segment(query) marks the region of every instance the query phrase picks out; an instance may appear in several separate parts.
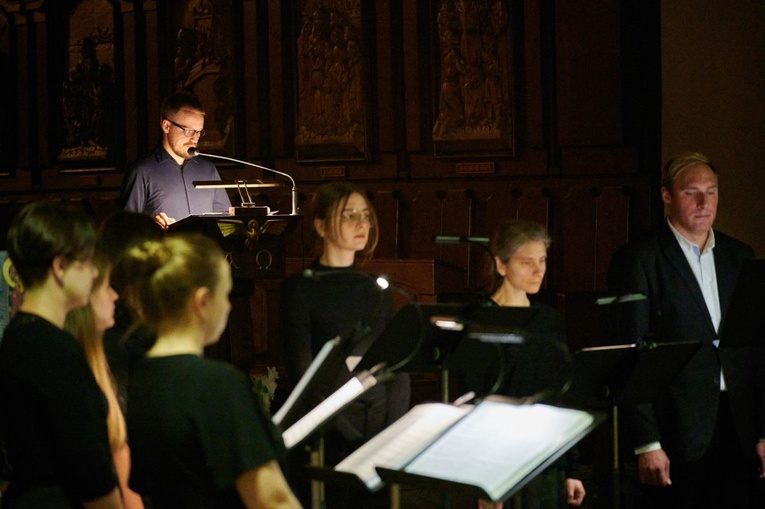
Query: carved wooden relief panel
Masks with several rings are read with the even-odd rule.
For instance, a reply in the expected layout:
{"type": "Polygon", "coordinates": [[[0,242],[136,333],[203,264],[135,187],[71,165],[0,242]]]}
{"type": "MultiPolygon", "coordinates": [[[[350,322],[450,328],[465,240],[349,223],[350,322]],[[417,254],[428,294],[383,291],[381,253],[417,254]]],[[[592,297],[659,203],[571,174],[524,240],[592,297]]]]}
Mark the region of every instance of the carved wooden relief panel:
{"type": "Polygon", "coordinates": [[[202,151],[220,152],[231,151],[233,142],[234,114],[233,74],[231,68],[233,59],[232,50],[235,46],[231,2],[215,2],[211,0],[187,0],[176,5],[176,18],[178,23],[175,41],[173,68],[175,90],[188,90],[198,97],[206,109],[205,137],[200,139],[199,146],[202,151]]]}
{"type": "Polygon", "coordinates": [[[435,82],[438,88],[436,109],[432,135],[436,156],[485,155],[496,153],[513,155],[513,71],[510,14],[507,2],[500,0],[441,0],[435,21],[438,50],[434,66],[435,82]]]}
{"type": "Polygon", "coordinates": [[[62,124],[62,147],[57,159],[64,164],[76,162],[103,161],[113,158],[116,129],[115,120],[115,109],[116,105],[114,65],[114,8],[108,0],[82,0],[70,12],[68,22],[68,33],[67,70],[62,82],[61,100],[62,124]]]}
{"type": "Polygon", "coordinates": [[[365,91],[367,86],[366,69],[369,65],[364,56],[363,25],[360,0],[302,0],[298,11],[296,53],[297,103],[295,144],[298,161],[325,160],[354,160],[367,159],[367,97],[365,91]]]}

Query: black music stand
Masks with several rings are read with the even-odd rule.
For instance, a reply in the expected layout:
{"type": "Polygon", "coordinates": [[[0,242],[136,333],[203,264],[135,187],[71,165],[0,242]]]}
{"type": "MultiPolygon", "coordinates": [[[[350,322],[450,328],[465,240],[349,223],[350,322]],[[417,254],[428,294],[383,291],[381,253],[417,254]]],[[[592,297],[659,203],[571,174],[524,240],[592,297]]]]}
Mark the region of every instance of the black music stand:
{"type": "Polygon", "coordinates": [[[537,310],[532,308],[487,307],[453,304],[422,304],[414,303],[406,306],[398,312],[365,354],[357,367],[362,370],[369,369],[382,362],[393,371],[419,372],[428,371],[439,371],[441,375],[442,401],[449,402],[449,372],[452,360],[466,338],[473,341],[485,340],[500,343],[522,343],[522,329],[536,316],[537,310]]]}
{"type": "MultiPolygon", "coordinates": [[[[354,375],[349,374],[349,380],[337,390],[332,390],[338,382],[338,374],[347,369],[347,359],[358,345],[364,342],[371,332],[369,328],[360,325],[345,338],[338,336],[326,342],[283,405],[274,415],[272,420],[281,432],[287,449],[292,449],[319,432],[318,440],[311,455],[312,470],[324,470],[324,427],[348,405],[367,391],[375,384],[384,382],[389,374],[378,365],[354,375]]],[[[312,482],[312,498],[317,505],[323,503],[323,486],[319,483],[312,482]]],[[[311,479],[322,480],[312,474],[311,479]]]]}
{"type": "Polygon", "coordinates": [[[325,479],[354,484],[374,491],[387,484],[404,484],[448,494],[499,501],[508,499],[591,431],[604,419],[604,415],[538,404],[526,405],[510,399],[492,396],[473,406],[457,406],[440,403],[430,403],[418,405],[396,422],[359,449],[337,467],[342,470],[324,474],[325,479]]]}
{"type": "Polygon", "coordinates": [[[618,405],[632,405],[651,402],[675,377],[684,367],[701,346],[701,342],[679,342],[677,343],[646,343],[587,348],[577,351],[573,356],[572,378],[568,391],[563,395],[562,403],[567,406],[586,409],[604,409],[610,407],[612,416],[612,485],[613,507],[620,507],[620,463],[618,421],[618,405]]]}
{"type": "MultiPolygon", "coordinates": [[[[347,369],[346,361],[358,344],[364,341],[371,332],[369,328],[360,325],[346,337],[338,336],[326,342],[309,367],[298,382],[290,395],[283,405],[274,415],[273,421],[282,431],[286,430],[313,408],[317,406],[333,395],[335,385],[338,380],[338,374],[347,369]]],[[[380,365],[375,365],[357,372],[366,371],[380,374],[380,365]]],[[[349,379],[353,377],[349,372],[349,379]]],[[[338,409],[336,413],[343,409],[338,409]]]]}

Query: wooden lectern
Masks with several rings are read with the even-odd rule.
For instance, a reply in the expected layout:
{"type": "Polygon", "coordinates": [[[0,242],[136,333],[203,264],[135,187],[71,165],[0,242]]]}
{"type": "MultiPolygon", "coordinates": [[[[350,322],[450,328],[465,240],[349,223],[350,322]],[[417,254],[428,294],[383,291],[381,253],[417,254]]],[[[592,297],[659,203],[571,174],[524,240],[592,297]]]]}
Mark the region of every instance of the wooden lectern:
{"type": "Polygon", "coordinates": [[[288,214],[268,214],[264,207],[254,207],[250,210],[236,207],[236,214],[209,214],[190,216],[176,222],[167,229],[170,234],[178,232],[192,232],[204,234],[219,242],[231,266],[234,286],[231,296],[232,307],[228,327],[217,344],[207,347],[205,355],[228,361],[249,372],[253,371],[256,365],[269,366],[278,364],[277,345],[270,345],[268,331],[277,329],[275,309],[278,305],[278,289],[285,274],[285,236],[294,229],[301,216],[288,214]]]}

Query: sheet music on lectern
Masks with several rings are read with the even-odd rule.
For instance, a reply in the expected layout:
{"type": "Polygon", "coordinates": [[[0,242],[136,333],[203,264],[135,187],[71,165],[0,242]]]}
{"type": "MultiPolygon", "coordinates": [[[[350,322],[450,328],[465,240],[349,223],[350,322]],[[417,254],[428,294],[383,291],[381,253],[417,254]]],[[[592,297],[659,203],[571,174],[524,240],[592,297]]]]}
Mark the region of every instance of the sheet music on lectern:
{"type": "Polygon", "coordinates": [[[595,426],[595,416],[587,412],[540,404],[519,405],[502,398],[489,397],[475,406],[455,406],[443,403],[433,403],[417,405],[398,421],[378,435],[336,466],[336,470],[357,475],[371,491],[379,488],[383,481],[376,468],[389,469],[447,482],[477,487],[493,500],[499,501],[537,469],[558,457],[595,426]]]}

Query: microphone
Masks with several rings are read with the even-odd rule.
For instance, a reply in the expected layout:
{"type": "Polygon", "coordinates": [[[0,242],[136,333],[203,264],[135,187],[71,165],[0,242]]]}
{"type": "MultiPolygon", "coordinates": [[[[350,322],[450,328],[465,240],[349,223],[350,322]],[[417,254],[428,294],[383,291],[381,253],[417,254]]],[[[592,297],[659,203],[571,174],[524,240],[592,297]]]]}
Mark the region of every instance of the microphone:
{"type": "Polygon", "coordinates": [[[196,147],[190,147],[187,152],[190,157],[202,156],[225,160],[269,171],[288,178],[292,184],[291,197],[291,211],[290,215],[298,215],[297,204],[298,201],[296,185],[294,178],[287,173],[245,161],[218,155],[200,152],[196,147]]]}
{"type": "Polygon", "coordinates": [[[438,235],[434,235],[433,240],[435,243],[444,244],[467,244],[476,246],[487,252],[491,260],[495,256],[490,247],[490,240],[488,237],[466,236],[438,235]]]}
{"type": "Polygon", "coordinates": [[[477,244],[485,246],[489,244],[490,241],[488,237],[464,236],[436,235],[433,237],[434,243],[451,244],[477,244]]]}

